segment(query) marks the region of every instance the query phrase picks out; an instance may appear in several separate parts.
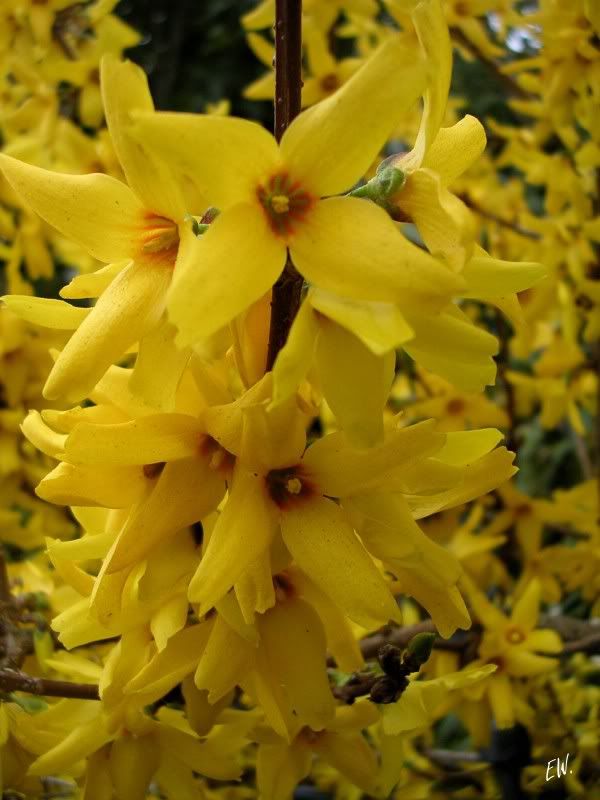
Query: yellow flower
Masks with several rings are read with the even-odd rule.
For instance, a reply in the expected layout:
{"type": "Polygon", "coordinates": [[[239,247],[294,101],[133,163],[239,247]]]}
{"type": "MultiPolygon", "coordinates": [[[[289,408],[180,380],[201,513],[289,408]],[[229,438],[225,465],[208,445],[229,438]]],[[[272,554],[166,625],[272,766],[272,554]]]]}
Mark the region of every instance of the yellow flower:
{"type": "Polygon", "coordinates": [[[559,653],[563,647],[560,637],[553,629],[536,629],[541,595],[541,584],[534,578],[514,606],[510,616],[506,616],[483,595],[469,579],[465,577],[463,583],[474,613],[485,628],[478,652],[483,663],[495,664],[499,669],[492,675],[486,688],[487,697],[498,727],[511,727],[515,722],[517,703],[513,698],[511,688],[511,679],[539,675],[553,670],[557,663],[555,659],[545,656],[559,653]]]}
{"type": "Polygon", "coordinates": [[[132,129],[140,142],[164,159],[178,176],[186,176],[201,187],[221,213],[201,239],[199,257],[178,266],[168,298],[169,317],[179,330],[177,341],[183,345],[201,340],[227,323],[271,288],[283,269],[288,251],[297,269],[310,283],[349,298],[440,308],[461,284],[449,269],[407,241],[382,209],[356,198],[331,196],[351,189],[373,162],[398,118],[417,99],[423,84],[422,63],[413,53],[405,53],[396,38],[390,38],[338,92],[299,115],[287,129],[279,145],[263,128],[244,120],[185,114],[139,114],[132,129]]]}
{"type": "Polygon", "coordinates": [[[1,155],[0,163],[7,179],[27,204],[64,235],[83,247],[90,255],[110,265],[89,276],[76,277],[61,293],[67,298],[98,297],[96,305],[77,329],[61,353],[47,381],[44,392],[49,399],[63,398],[78,402],[90,392],[112,363],[123,355],[126,350],[159,325],[164,308],[165,296],[177,260],[188,256],[197,241],[184,221],[185,207],[178,188],[158,162],[147,158],[144,152],[126,133],[128,115],[135,109],[152,110],[152,103],[143,72],[131,63],[119,63],[112,57],[105,57],[102,64],[102,82],[105,110],[111,136],[129,185],[108,176],[99,174],[80,176],[50,172],[1,155]]]}

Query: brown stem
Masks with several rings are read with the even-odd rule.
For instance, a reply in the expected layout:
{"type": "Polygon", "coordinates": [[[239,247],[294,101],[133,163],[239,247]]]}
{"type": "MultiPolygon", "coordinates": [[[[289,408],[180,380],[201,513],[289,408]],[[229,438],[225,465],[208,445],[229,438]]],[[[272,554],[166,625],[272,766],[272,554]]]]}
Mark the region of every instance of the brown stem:
{"type": "Polygon", "coordinates": [[[16,691],[20,691],[35,695],[92,700],[99,700],[99,691],[97,685],[54,680],[31,676],[18,670],[0,669],[0,691],[9,693],[16,691]]]}
{"type": "MultiPolygon", "coordinates": [[[[302,0],[276,0],[275,45],[275,136],[279,142],[286,129],[301,110],[302,68],[301,26],[302,14],[302,0]]],[[[271,314],[267,360],[267,371],[271,370],[278,353],[285,344],[294,318],[299,308],[303,283],[302,277],[297,271],[288,254],[285,268],[273,287],[271,302],[271,314]]]]}

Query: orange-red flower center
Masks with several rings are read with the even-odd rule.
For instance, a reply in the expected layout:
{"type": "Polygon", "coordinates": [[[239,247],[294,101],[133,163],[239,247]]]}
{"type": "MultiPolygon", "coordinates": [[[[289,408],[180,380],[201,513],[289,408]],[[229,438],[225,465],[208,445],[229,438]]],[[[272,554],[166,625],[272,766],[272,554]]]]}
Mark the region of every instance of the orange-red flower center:
{"type": "Polygon", "coordinates": [[[174,266],[179,246],[179,233],[177,225],[171,220],[161,216],[148,214],[146,218],[140,236],[140,244],[141,254],[144,260],[149,260],[155,263],[163,263],[170,266],[174,266]]]}
{"type": "Polygon", "coordinates": [[[264,185],[260,185],[257,190],[257,197],[266,214],[271,229],[279,236],[288,236],[294,232],[296,224],[302,221],[315,200],[307,191],[303,189],[300,183],[291,179],[287,173],[279,173],[272,176],[264,185]]]}
{"type": "Polygon", "coordinates": [[[286,510],[304,501],[314,494],[314,487],[303,473],[300,466],[271,470],[265,477],[267,490],[271,498],[280,509],[286,510]]]}

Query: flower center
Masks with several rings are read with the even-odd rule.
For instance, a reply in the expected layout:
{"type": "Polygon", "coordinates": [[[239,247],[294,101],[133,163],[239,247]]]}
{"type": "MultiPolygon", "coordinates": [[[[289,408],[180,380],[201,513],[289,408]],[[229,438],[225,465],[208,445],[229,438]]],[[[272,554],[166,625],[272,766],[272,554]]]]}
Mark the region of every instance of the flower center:
{"type": "Polygon", "coordinates": [[[526,636],[523,630],[516,626],[514,626],[507,629],[505,633],[505,637],[507,641],[511,644],[519,644],[526,640],[526,636]]]}
{"type": "Polygon", "coordinates": [[[163,217],[148,215],[141,234],[141,250],[143,255],[153,261],[174,265],[179,245],[179,233],[177,225],[171,220],[163,217]]]}
{"type": "Polygon", "coordinates": [[[332,93],[338,89],[340,85],[339,80],[336,74],[332,73],[326,75],[321,78],[320,85],[323,91],[328,93],[332,93]]]}
{"type": "Polygon", "coordinates": [[[311,496],[314,492],[314,488],[311,484],[301,472],[301,467],[297,466],[280,469],[271,470],[266,476],[265,481],[268,493],[277,506],[281,509],[288,509],[311,496]]]}
{"type": "Polygon", "coordinates": [[[294,232],[295,223],[301,222],[314,200],[309,193],[304,190],[298,182],[292,180],[287,173],[279,173],[271,177],[264,185],[260,185],[257,190],[257,198],[265,211],[270,226],[277,235],[288,236],[294,232]]]}
{"type": "Polygon", "coordinates": [[[465,407],[464,401],[460,398],[453,398],[449,400],[446,406],[446,411],[451,415],[459,415],[464,411],[465,407]]]}

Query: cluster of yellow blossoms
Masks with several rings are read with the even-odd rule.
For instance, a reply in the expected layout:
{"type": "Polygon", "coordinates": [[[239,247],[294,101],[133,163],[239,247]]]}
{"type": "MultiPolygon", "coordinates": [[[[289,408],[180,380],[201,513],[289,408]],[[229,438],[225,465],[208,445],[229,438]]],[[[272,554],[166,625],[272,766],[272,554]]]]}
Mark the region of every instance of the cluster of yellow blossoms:
{"type": "MultiPolygon", "coordinates": [[[[470,774],[471,797],[505,797],[489,765],[509,763],[489,742],[526,726],[532,738],[533,763],[520,762],[527,791],[541,791],[542,761],[566,735],[580,748],[568,784],[575,797],[589,790],[600,697],[592,666],[582,654],[565,659],[576,636],[540,612],[571,596],[598,613],[600,534],[586,439],[596,390],[593,345],[597,336],[599,210],[594,178],[600,168],[598,13],[583,0],[566,12],[550,0],[529,16],[500,1],[386,0],[384,15],[375,0],[304,0],[305,70],[301,112],[278,141],[257,123],[229,116],[156,112],[143,70],[120,56],[138,35],[111,13],[115,3],[23,2],[1,8],[5,26],[0,51],[3,74],[0,233],[7,292],[1,314],[0,474],[8,476],[0,522],[12,588],[0,577],[0,789],[27,798],[61,796],[93,800],[289,799],[305,779],[334,797],[447,797],[434,723],[453,720],[480,751],[470,774]],[[486,127],[449,98],[454,44],[513,86],[512,112],[534,121],[526,127],[486,120],[487,131],[503,143],[486,155],[486,127]],[[498,426],[525,452],[560,424],[581,462],[581,483],[533,498],[512,480],[517,471],[498,426]],[[292,262],[305,285],[284,345],[269,364],[272,288],[292,262]],[[532,29],[538,56],[500,62],[503,42],[532,29]],[[56,261],[72,268],[58,300],[32,284],[52,277],[56,261]],[[531,444],[519,424],[535,414],[538,438],[531,444]],[[335,42],[351,45],[353,56],[335,59],[335,42]],[[534,732],[555,711],[557,715],[538,738],[534,732]]],[[[275,3],[267,0],[243,18],[251,49],[270,67],[275,3]]],[[[272,98],[275,79],[271,71],[246,89],[248,98],[272,98]]]]}

